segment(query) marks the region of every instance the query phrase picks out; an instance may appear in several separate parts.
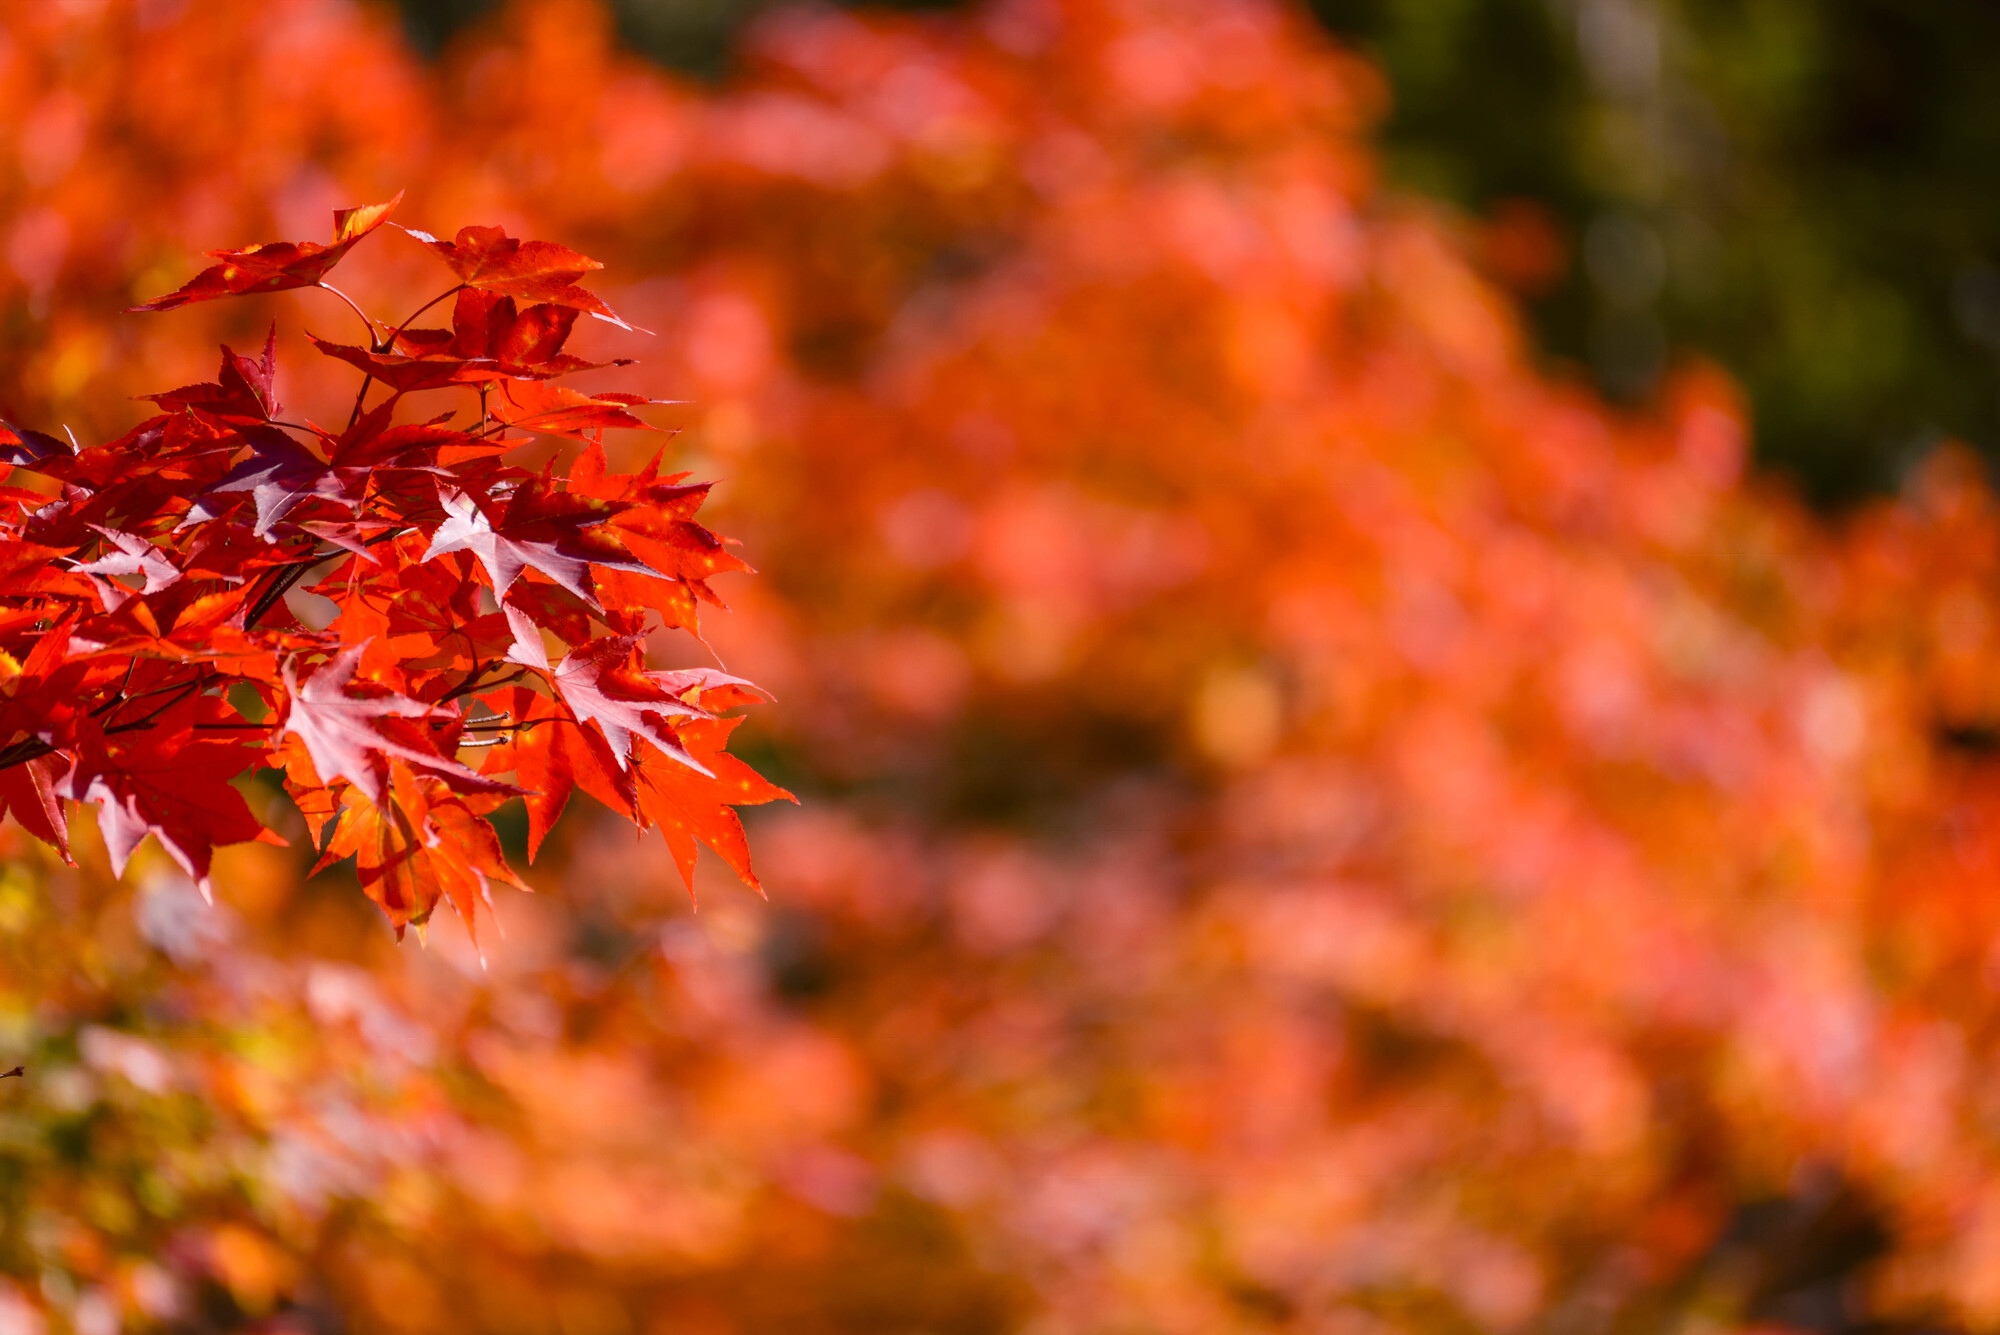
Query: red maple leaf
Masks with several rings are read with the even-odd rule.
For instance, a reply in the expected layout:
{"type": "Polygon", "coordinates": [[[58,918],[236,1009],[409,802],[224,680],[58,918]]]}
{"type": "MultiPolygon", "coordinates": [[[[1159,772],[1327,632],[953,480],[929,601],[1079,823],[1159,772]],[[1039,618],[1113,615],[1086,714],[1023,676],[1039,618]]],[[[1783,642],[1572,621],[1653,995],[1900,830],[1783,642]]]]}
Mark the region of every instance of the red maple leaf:
{"type": "Polygon", "coordinates": [[[309,334],[307,339],[323,354],[348,363],[390,386],[400,394],[442,388],[464,382],[467,371],[492,367],[491,359],[378,351],[371,348],[333,343],[309,334]]]}
{"type": "Polygon", "coordinates": [[[594,295],[574,284],[586,273],[603,268],[602,264],[563,246],[548,242],[516,240],[499,227],[467,226],[450,242],[410,228],[409,234],[435,251],[464,285],[537,304],[551,304],[578,309],[625,329],[633,329],[594,295]]]}
{"type": "Polygon", "coordinates": [[[199,724],[242,722],[217,700],[197,697],[153,722],[147,733],[125,736],[85,718],[76,728],[75,766],[53,788],[61,796],[99,806],[99,826],[114,873],[121,874],[133,850],[150,833],[207,896],[211,896],[208,876],[213,845],[253,840],[266,832],[230,781],[257,764],[264,748],[237,735],[197,732],[199,724]]]}
{"type": "Polygon", "coordinates": [[[618,393],[588,394],[539,380],[507,380],[500,382],[488,402],[489,412],[499,421],[519,429],[589,441],[605,429],[659,430],[630,413],[629,408],[657,402],[640,396],[618,393]]]}
{"type": "Polygon", "coordinates": [[[633,364],[627,358],[595,363],[562,352],[579,312],[575,307],[544,302],[518,311],[514,298],[470,286],[458,292],[451,330],[419,328],[395,330],[389,348],[361,347],[311,339],[323,354],[345,361],[404,393],[464,383],[484,383],[503,378],[546,379],[586,370],[633,364]]]}
{"type": "Polygon", "coordinates": [[[435,530],[424,560],[457,551],[473,552],[487,572],[495,595],[505,594],[524,570],[535,569],[593,607],[598,605],[589,574],[592,564],[644,574],[659,573],[635,558],[612,534],[592,532],[616,513],[610,504],[533,482],[523,484],[509,500],[497,525],[473,495],[441,487],[437,496],[446,518],[435,530]]]}
{"type": "Polygon", "coordinates": [[[391,766],[392,803],[368,801],[352,788],[342,798],[337,825],[313,871],[352,855],[363,890],[383,908],[399,938],[409,924],[423,929],[441,898],[450,900],[478,942],[474,925],[477,904],[490,904],[490,882],[495,879],[526,889],[507,865],[492,828],[464,797],[448,790],[436,780],[421,778],[399,761],[391,766]]]}
{"type": "Polygon", "coordinates": [[[322,781],[344,778],[371,801],[379,804],[385,795],[388,764],[392,757],[467,792],[507,791],[509,787],[486,778],[434,749],[427,730],[405,728],[391,732],[386,725],[393,720],[434,720],[444,716],[444,711],[401,695],[379,684],[353,681],[364,648],[356,646],[345,649],[301,683],[295,677],[295,662],[287,661],[281,669],[289,707],[279,724],[278,736],[298,735],[322,781]]]}
{"type": "Polygon", "coordinates": [[[706,717],[706,711],[679,698],[651,674],[632,665],[639,636],[617,636],[591,641],[569,652],[550,675],[560,696],[580,722],[596,722],[621,767],[631,764],[634,736],[645,739],[678,762],[704,774],[708,772],[681,744],[665,720],[676,717],[706,717]]]}
{"type": "MultiPolygon", "coordinates": [[[[92,802],[116,866],[150,834],[204,887],[214,844],[263,834],[229,780],[275,763],[315,839],[356,857],[364,883],[398,927],[423,923],[442,898],[471,924],[493,881],[513,879],[487,817],[511,794],[527,797],[535,848],[578,785],[637,822],[665,820],[639,810],[638,766],[705,766],[680,749],[674,727],[742,698],[713,674],[648,672],[638,646],[654,612],[669,625],[689,624],[722,542],[693,521],[700,492],[657,489],[657,468],[613,480],[595,446],[563,477],[551,461],[538,476],[504,458],[524,439],[510,427],[592,438],[608,427],[639,426],[636,395],[559,390],[545,380],[593,365],[563,351],[580,311],[616,319],[573,281],[595,263],[561,247],[474,228],[437,247],[460,277],[449,333],[367,318],[367,346],[319,345],[366,374],[339,433],[279,418],[275,326],[255,358],[224,348],[216,379],[149,396],[160,411],[115,439],[87,446],[11,425],[1,429],[0,542],[0,802],[26,830],[68,851],[64,800],[92,802]],[[448,428],[451,413],[396,422],[408,395],[473,385],[488,410],[471,430],[448,428]],[[456,759],[468,729],[491,750],[484,775],[456,759]],[[510,698],[511,708],[487,716],[474,701],[510,698]],[[550,682],[509,688],[532,671],[550,682]],[[367,403],[378,379],[393,392],[367,403]]],[[[388,213],[386,205],[338,213],[334,241],[216,253],[222,262],[147,308],[314,284],[388,213]]]]}
{"type": "Polygon", "coordinates": [[[144,594],[156,593],[178,581],[183,574],[164,551],[140,535],[92,526],[110,545],[111,550],[94,560],[73,565],[76,572],[92,576],[107,612],[115,611],[131,597],[134,591],[111,582],[108,576],[140,577],[144,582],[136,592],[144,594]]]}
{"type": "Polygon", "coordinates": [[[529,820],[529,856],[532,861],[577,786],[609,807],[630,817],[636,810],[636,795],[630,773],[614,756],[602,733],[581,725],[572,712],[561,703],[526,687],[516,686],[479,697],[503,721],[505,741],[489,750],[483,770],[489,774],[513,773],[518,784],[526,790],[525,804],[529,820]]]}
{"type": "Polygon", "coordinates": [[[386,203],[334,211],[334,238],[330,244],[281,242],[266,243],[240,250],[209,251],[220,263],[200,272],[180,289],[132,307],[132,311],[166,311],[197,301],[317,285],[354,245],[382,224],[404,195],[400,192],[386,203]]]}
{"type": "Polygon", "coordinates": [[[221,365],[216,382],[205,382],[143,397],[170,411],[185,409],[203,413],[227,423],[271,421],[282,409],[275,396],[275,362],[276,322],[272,322],[260,358],[254,362],[223,345],[221,365]]]}
{"type": "MultiPolygon", "coordinates": [[[[340,475],[304,445],[278,432],[265,432],[250,438],[251,454],[205,491],[204,498],[239,492],[249,492],[257,514],[253,534],[262,538],[301,502],[314,496],[339,503],[350,510],[359,502],[355,484],[359,479],[340,475]]],[[[196,511],[205,518],[210,512],[204,505],[196,511]]]]}
{"type": "Polygon", "coordinates": [[[690,718],[677,721],[674,728],[680,752],[697,763],[675,763],[648,755],[636,768],[639,808],[643,818],[659,826],[692,895],[697,840],[715,850],[750,888],[764,892],[752,868],[747,840],[735,807],[797,798],[765,780],[723,748],[740,718],[690,718]]]}
{"type": "MultiPolygon", "coordinates": [[[[587,362],[563,352],[579,312],[577,307],[542,300],[521,308],[512,296],[488,289],[470,287],[459,293],[454,307],[451,346],[460,356],[491,360],[499,374],[520,378],[542,379],[584,370],[633,364],[628,358],[602,363],[587,362]]],[[[413,343],[431,343],[442,331],[409,331],[404,337],[413,343]]]]}
{"type": "Polygon", "coordinates": [[[67,822],[57,786],[69,767],[68,759],[53,754],[0,771],[0,809],[13,816],[31,834],[55,846],[65,862],[71,862],[67,822]]]}

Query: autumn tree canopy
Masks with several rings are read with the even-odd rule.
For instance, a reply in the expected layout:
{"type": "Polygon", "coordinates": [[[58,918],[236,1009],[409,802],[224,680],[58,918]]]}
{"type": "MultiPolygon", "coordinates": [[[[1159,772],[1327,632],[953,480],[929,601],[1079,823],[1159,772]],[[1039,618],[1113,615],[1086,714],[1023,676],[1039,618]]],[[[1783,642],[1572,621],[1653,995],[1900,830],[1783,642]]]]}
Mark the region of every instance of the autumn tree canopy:
{"type": "Polygon", "coordinates": [[[0,528],[0,670],[7,674],[0,794],[23,827],[70,855],[65,800],[93,804],[114,875],[148,834],[209,895],[213,845],[274,836],[230,783],[259,768],[277,768],[326,864],[347,856],[400,935],[447,899],[471,932],[492,880],[520,885],[485,817],[509,796],[525,796],[531,857],[577,786],[642,826],[660,825],[691,889],[696,838],[718,849],[753,884],[741,827],[730,806],[783,796],[722,751],[734,722],[716,712],[760,698],[747,682],[714,670],[648,671],[642,643],[657,629],[697,631],[697,602],[718,602],[708,577],[747,567],[694,518],[709,488],[651,463],[631,475],[609,471],[601,441],[605,430],[647,430],[638,394],[570,390],[557,378],[602,367],[563,350],[580,314],[630,328],[577,280],[602,265],[562,246],[469,225],[448,242],[411,230],[456,281],[396,323],[372,319],[326,277],[349,251],[386,222],[401,199],[336,211],[331,244],[279,242],[211,253],[217,262],[136,312],[168,312],[196,302],[313,287],[347,304],[365,331],[361,344],[309,341],[361,375],[346,423],[335,428],[288,420],[277,397],[276,325],[255,359],[224,348],[218,379],[146,396],[162,410],[112,442],[87,448],[23,427],[0,436],[14,517],[0,528]],[[503,458],[537,436],[583,443],[570,468],[527,469],[503,458]],[[302,624],[283,597],[308,578],[329,609],[321,625],[302,624]],[[450,394],[460,405],[419,420],[409,398],[450,394]],[[449,301],[451,329],[414,324],[449,301]],[[491,747],[480,770],[457,758],[465,747],[491,747]]]}

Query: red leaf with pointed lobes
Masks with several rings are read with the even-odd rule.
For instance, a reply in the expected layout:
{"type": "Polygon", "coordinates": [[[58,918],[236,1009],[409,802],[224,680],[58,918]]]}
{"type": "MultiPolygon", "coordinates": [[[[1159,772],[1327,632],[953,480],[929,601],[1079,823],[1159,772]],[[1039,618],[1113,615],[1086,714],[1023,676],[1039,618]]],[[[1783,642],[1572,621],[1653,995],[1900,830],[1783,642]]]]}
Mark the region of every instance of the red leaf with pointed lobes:
{"type": "Polygon", "coordinates": [[[656,612],[664,628],[683,630],[701,639],[698,615],[698,596],[686,580],[632,575],[616,570],[596,572],[599,596],[608,608],[623,609],[628,615],[639,616],[648,611],[656,612]]]}
{"type": "Polygon", "coordinates": [[[222,362],[216,383],[205,382],[158,394],[140,396],[168,410],[193,409],[227,421],[264,422],[274,419],[282,409],[275,396],[275,348],[276,322],[272,322],[260,360],[253,361],[236,353],[225,344],[222,348],[222,362]]]}
{"type": "Polygon", "coordinates": [[[489,358],[511,375],[530,373],[537,377],[630,362],[595,364],[562,355],[578,314],[577,308],[548,303],[532,304],[520,310],[512,296],[470,287],[458,295],[453,314],[453,344],[462,356],[489,358]]]}
{"type": "Polygon", "coordinates": [[[638,473],[624,474],[611,472],[601,443],[594,442],[575,459],[569,479],[571,490],[609,500],[641,502],[658,514],[645,517],[667,522],[692,521],[713,488],[713,483],[687,483],[690,473],[684,472],[661,477],[658,471],[663,455],[657,454],[638,473]]]}
{"type": "Polygon", "coordinates": [[[359,645],[345,649],[301,683],[295,677],[295,661],[288,660],[281,671],[288,702],[277,736],[298,735],[322,781],[345,778],[365,797],[378,804],[383,800],[390,759],[398,759],[465,792],[513,791],[434,750],[423,730],[409,729],[393,735],[383,729],[393,721],[447,717],[446,713],[376,684],[352,680],[363,650],[359,645]]]}
{"type": "Polygon", "coordinates": [[[697,839],[718,853],[748,886],[762,895],[763,889],[753,871],[746,837],[734,807],[797,799],[787,791],[769,783],[726,750],[727,739],[741,719],[692,718],[678,721],[674,729],[681,747],[698,764],[672,763],[647,753],[636,769],[640,809],[644,818],[660,827],[692,896],[697,839]]]}
{"type": "Polygon", "coordinates": [[[399,792],[395,801],[371,800],[353,786],[341,793],[338,824],[309,876],[350,855],[356,859],[356,873],[364,892],[382,908],[400,940],[407,924],[426,922],[439,894],[435,879],[424,865],[425,846],[417,822],[421,817],[421,806],[412,811],[413,793],[399,792]]]}
{"type": "Polygon", "coordinates": [[[608,525],[637,559],[662,578],[629,578],[614,572],[599,574],[599,592],[609,606],[656,611],[664,625],[702,637],[697,612],[699,601],[721,606],[722,602],[705,581],[715,574],[751,570],[747,564],[726,549],[724,540],[692,519],[712,489],[710,483],[684,484],[686,473],[663,479],[657,477],[658,457],[636,474],[609,473],[602,446],[593,442],[573,464],[569,479],[571,491],[622,504],[608,525]]]}
{"type": "MultiPolygon", "coordinates": [[[[431,792],[422,831],[426,846],[426,859],[445,897],[457,911],[478,950],[476,915],[480,903],[492,910],[491,882],[497,880],[527,892],[530,888],[508,867],[493,826],[461,797],[445,792],[431,792]]],[[[483,949],[479,950],[481,962],[486,963],[483,949]]]]}
{"type": "Polygon", "coordinates": [[[410,235],[434,250],[464,285],[535,303],[572,307],[629,330],[634,328],[616,315],[599,298],[574,284],[586,273],[603,268],[602,264],[560,245],[542,241],[519,241],[498,227],[470,226],[461,228],[453,241],[444,241],[420,231],[405,229],[410,235]]]}
{"type": "Polygon", "coordinates": [[[132,311],[167,311],[190,303],[225,297],[314,286],[364,237],[381,225],[404,196],[400,193],[385,203],[335,211],[335,234],[331,244],[274,242],[237,250],[221,250],[208,253],[222,262],[199,273],[180,289],[132,307],[132,311]]]}
{"type": "Polygon", "coordinates": [[[483,769],[490,775],[511,773],[526,792],[525,803],[529,820],[529,855],[531,862],[577,786],[628,819],[636,814],[636,794],[631,773],[618,762],[601,733],[581,725],[563,704],[526,687],[516,686],[480,695],[480,700],[503,717],[511,728],[504,743],[489,749],[483,769]]]}
{"type": "Polygon", "coordinates": [[[708,712],[679,698],[656,679],[664,674],[649,673],[633,665],[640,636],[621,636],[595,640],[573,649],[554,670],[551,681],[579,721],[597,723],[621,767],[630,766],[634,736],[643,738],[680,763],[705,774],[702,764],[681,745],[665,720],[674,717],[706,717],[708,712]]]}
{"type": "Polygon", "coordinates": [[[496,595],[504,595],[524,569],[535,569],[594,608],[598,606],[590,575],[591,564],[643,574],[658,574],[636,558],[612,535],[592,532],[616,513],[608,503],[557,490],[539,481],[524,483],[510,499],[497,526],[474,496],[441,487],[437,496],[447,518],[434,532],[424,560],[457,551],[471,551],[486,570],[496,595]]]}
{"type": "Polygon", "coordinates": [[[66,817],[57,787],[69,768],[69,759],[57,753],[0,771],[0,809],[11,815],[31,834],[56,848],[65,863],[75,864],[70,852],[66,817]]]}
{"type": "Polygon", "coordinates": [[[150,833],[201,889],[205,897],[212,897],[208,877],[213,845],[253,840],[266,832],[230,781],[261,762],[264,747],[227,734],[195,731],[195,723],[241,722],[220,700],[197,696],[155,721],[149,729],[121,736],[101,729],[95,719],[79,719],[75,766],[54,788],[58,795],[100,807],[99,826],[114,873],[120,875],[136,846],[150,833]]]}
{"type": "MultiPolygon", "coordinates": [[[[73,567],[77,572],[93,576],[143,576],[143,586],[136,592],[142,594],[156,593],[181,579],[182,573],[163,550],[142,536],[93,526],[114,549],[92,562],[78,564],[73,567]]],[[[93,578],[107,613],[115,611],[134,595],[134,591],[114,584],[104,578],[93,578]]]]}
{"type": "Polygon", "coordinates": [[[506,380],[499,382],[487,402],[489,412],[500,422],[518,429],[590,441],[604,429],[661,430],[630,413],[629,408],[659,401],[623,394],[589,395],[541,380],[506,380]]]}
{"type": "MultiPolygon", "coordinates": [[[[241,492],[250,493],[256,512],[254,535],[263,537],[301,502],[314,497],[338,503],[351,512],[358,508],[365,474],[340,475],[304,445],[278,432],[265,432],[252,439],[252,453],[209,488],[205,495],[222,495],[241,492]]],[[[190,515],[206,518],[210,512],[200,505],[190,515]]]]}
{"type": "Polygon", "coordinates": [[[559,533],[526,535],[517,530],[508,534],[495,526],[477,502],[464,492],[440,489],[439,500],[447,518],[432,534],[431,543],[424,556],[425,561],[456,551],[472,551],[487,572],[496,595],[504,595],[524,569],[534,568],[591,605],[596,602],[590,583],[588,558],[561,550],[559,533]]]}
{"type": "Polygon", "coordinates": [[[400,937],[406,925],[424,928],[440,899],[448,899],[459,913],[477,946],[476,907],[482,900],[490,906],[490,881],[496,879],[525,890],[527,886],[508,868],[491,825],[483,818],[499,798],[463,798],[436,780],[418,776],[399,760],[391,766],[392,800],[380,804],[367,801],[351,787],[343,796],[338,823],[313,873],[344,857],[355,856],[357,874],[365,892],[381,906],[400,937]]]}
{"type": "Polygon", "coordinates": [[[481,383],[503,378],[546,379],[586,370],[633,364],[631,359],[620,358],[605,362],[589,362],[561,351],[580,312],[575,308],[543,303],[518,311],[513,298],[469,287],[457,293],[452,329],[408,329],[399,331],[389,352],[320,343],[321,351],[347,361],[400,388],[447,383],[481,383]]]}
{"type": "Polygon", "coordinates": [[[350,364],[388,385],[401,394],[444,388],[461,382],[461,377],[469,368],[489,366],[487,359],[476,360],[449,356],[426,356],[379,352],[366,347],[331,343],[308,333],[308,340],[323,354],[350,364]]]}

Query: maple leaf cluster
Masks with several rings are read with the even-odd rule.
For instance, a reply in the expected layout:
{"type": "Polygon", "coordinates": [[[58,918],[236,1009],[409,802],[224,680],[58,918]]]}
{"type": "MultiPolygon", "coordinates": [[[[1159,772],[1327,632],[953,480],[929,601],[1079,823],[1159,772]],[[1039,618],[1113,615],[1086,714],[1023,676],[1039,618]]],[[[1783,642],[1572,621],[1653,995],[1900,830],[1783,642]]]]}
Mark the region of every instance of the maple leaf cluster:
{"type": "Polygon", "coordinates": [[[397,325],[375,321],[326,280],[328,271],[386,221],[397,200],[335,212],[334,241],[225,250],[183,287],[134,308],[155,313],[219,298],[316,287],[349,304],[367,332],[364,344],[312,343],[363,375],[346,422],[334,428],[287,418],[276,394],[276,324],[256,357],[224,348],[216,380],[147,396],[159,411],[113,441],[87,447],[23,427],[0,432],[9,517],[0,527],[0,796],[25,828],[68,854],[66,800],[92,804],[115,872],[149,834],[206,892],[215,845],[275,838],[233,783],[258,768],[277,768],[326,864],[347,856],[399,935],[448,900],[471,931],[495,881],[521,886],[488,819],[509,797],[525,798],[531,859],[577,787],[643,827],[659,826],[691,886],[697,841],[709,844],[755,886],[736,806],[787,797],[725,752],[734,708],[762,697],[751,684],[716,670],[651,671],[645,639],[662,628],[699,635],[698,605],[720,604],[708,580],[747,565],[695,518],[709,488],[651,463],[633,474],[610,471],[601,437],[606,429],[648,430],[637,394],[577,391],[556,379],[599,367],[564,350],[581,314],[630,328],[577,281],[600,264],[565,247],[468,226],[449,242],[410,230],[456,281],[397,325]],[[507,461],[536,436],[577,442],[567,473],[507,461]],[[286,596],[296,587],[331,601],[336,611],[319,626],[302,623],[286,596]],[[419,419],[408,406],[421,393],[450,394],[458,405],[419,419]],[[449,314],[449,329],[414,324],[431,310],[449,314]]]}

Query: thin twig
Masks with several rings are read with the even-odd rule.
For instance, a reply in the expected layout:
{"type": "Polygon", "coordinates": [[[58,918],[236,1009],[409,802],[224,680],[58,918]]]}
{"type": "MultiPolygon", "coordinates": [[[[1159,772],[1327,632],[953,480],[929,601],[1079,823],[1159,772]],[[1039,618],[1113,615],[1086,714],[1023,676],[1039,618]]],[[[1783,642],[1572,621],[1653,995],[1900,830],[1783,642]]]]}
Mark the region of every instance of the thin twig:
{"type": "Polygon", "coordinates": [[[137,661],[136,657],[129,662],[120,686],[111,698],[92,710],[90,716],[94,718],[99,717],[115,708],[125,700],[124,693],[129,686],[137,661]]]}
{"type": "MultiPolygon", "coordinates": [[[[352,555],[346,548],[336,546],[330,551],[318,550],[300,560],[271,568],[282,572],[254,602],[245,617],[245,630],[249,629],[313,567],[338,556],[343,552],[352,555]]],[[[395,529],[365,540],[363,546],[372,547],[400,536],[408,530],[395,529]]]]}
{"type": "Polygon", "coordinates": [[[361,414],[365,400],[366,393],[373,383],[373,377],[371,373],[365,375],[357,394],[346,429],[352,431],[361,414]]]}
{"type": "Polygon", "coordinates": [[[246,614],[244,623],[246,631],[252,628],[311,568],[327,558],[323,555],[316,554],[309,558],[278,568],[281,572],[264,592],[260,594],[246,614]]]}
{"type": "Polygon", "coordinates": [[[377,350],[384,352],[393,351],[394,343],[416,318],[443,300],[467,289],[468,285],[460,284],[433,298],[404,319],[377,350]]]}
{"type": "Polygon", "coordinates": [[[322,280],[314,285],[320,288],[334,294],[346,303],[363,322],[368,331],[369,342],[372,349],[379,342],[375,324],[347,294],[322,280]]]}
{"type": "Polygon", "coordinates": [[[180,693],[164,703],[143,718],[105,729],[106,736],[140,730],[151,725],[160,716],[184,701],[192,694],[199,690],[203,684],[203,678],[198,676],[193,680],[187,683],[180,693]]]}
{"type": "Polygon", "coordinates": [[[460,684],[434,702],[439,707],[457,698],[469,694],[477,688],[477,683],[491,665],[484,663],[475,663],[473,670],[460,684]]]}
{"type": "Polygon", "coordinates": [[[127,703],[177,691],[182,688],[183,682],[171,685],[158,687],[129,697],[121,698],[118,703],[127,703]]]}
{"type": "Polygon", "coordinates": [[[497,723],[475,722],[465,725],[463,732],[526,731],[542,724],[554,722],[573,723],[578,721],[558,716],[545,716],[541,718],[517,722],[497,723]]]}
{"type": "Polygon", "coordinates": [[[482,689],[489,689],[508,684],[521,678],[526,672],[526,668],[520,668],[508,675],[499,678],[483,686],[478,684],[479,680],[492,665],[481,665],[475,673],[459,686],[442,696],[436,703],[440,705],[482,689]]]}

